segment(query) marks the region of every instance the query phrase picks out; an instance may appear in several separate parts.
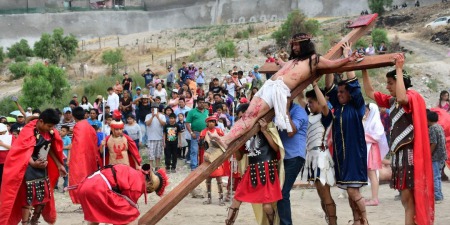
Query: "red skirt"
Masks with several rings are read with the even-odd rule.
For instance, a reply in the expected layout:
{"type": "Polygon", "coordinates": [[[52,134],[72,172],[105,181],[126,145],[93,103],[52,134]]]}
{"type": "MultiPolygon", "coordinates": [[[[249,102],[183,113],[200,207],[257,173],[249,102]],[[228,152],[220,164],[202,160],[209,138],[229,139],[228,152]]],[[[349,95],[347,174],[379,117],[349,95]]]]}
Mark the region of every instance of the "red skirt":
{"type": "Polygon", "coordinates": [[[27,187],[25,179],[22,183],[21,187],[20,185],[19,195],[23,200],[22,206],[34,206],[41,205],[45,204],[50,201],[51,197],[51,194],[49,190],[49,186],[50,184],[46,181],[48,180],[44,180],[44,197],[42,201],[38,201],[36,194],[36,190],[34,186],[33,189],[33,199],[30,205],[27,201],[27,187]]]}
{"type": "MultiPolygon", "coordinates": [[[[256,176],[258,180],[256,187],[253,187],[251,183],[250,170],[249,166],[248,166],[244,175],[238,185],[235,195],[235,199],[242,202],[255,203],[271,203],[276,202],[282,198],[280,183],[277,170],[275,167],[275,179],[273,183],[271,183],[270,179],[266,179],[266,184],[264,185],[260,183],[258,167],[256,167],[256,176]]],[[[266,177],[269,173],[268,162],[264,163],[266,177]]]]}

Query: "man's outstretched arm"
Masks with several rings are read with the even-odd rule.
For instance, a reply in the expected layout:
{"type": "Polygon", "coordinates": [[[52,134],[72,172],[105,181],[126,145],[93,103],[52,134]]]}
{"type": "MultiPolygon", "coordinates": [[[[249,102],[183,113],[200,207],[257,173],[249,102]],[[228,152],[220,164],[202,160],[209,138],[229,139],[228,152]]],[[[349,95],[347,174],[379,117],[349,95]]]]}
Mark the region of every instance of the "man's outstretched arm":
{"type": "Polygon", "coordinates": [[[374,95],[375,91],[371,83],[368,72],[367,70],[362,70],[363,80],[363,86],[367,97],[369,97],[371,99],[375,100],[375,99],[374,95]]]}
{"type": "Polygon", "coordinates": [[[357,60],[359,58],[361,58],[362,57],[358,55],[356,51],[352,52],[354,53],[348,57],[346,57],[345,56],[351,48],[351,43],[349,43],[347,42],[342,45],[344,56],[345,58],[341,59],[334,60],[330,60],[323,57],[320,57],[319,62],[317,66],[317,69],[331,69],[338,68],[344,65],[349,62],[353,62],[357,60]]]}

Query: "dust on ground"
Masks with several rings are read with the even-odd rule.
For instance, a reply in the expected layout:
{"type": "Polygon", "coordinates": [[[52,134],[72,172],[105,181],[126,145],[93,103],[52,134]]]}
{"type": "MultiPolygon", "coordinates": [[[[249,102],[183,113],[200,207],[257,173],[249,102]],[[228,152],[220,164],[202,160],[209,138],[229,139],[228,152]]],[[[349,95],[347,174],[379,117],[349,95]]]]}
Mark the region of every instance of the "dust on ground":
{"type": "MultiPolygon", "coordinates": [[[[218,206],[218,194],[214,179],[212,182],[212,205],[204,205],[205,198],[194,198],[187,196],[164,217],[158,224],[162,225],[187,224],[201,224],[208,225],[223,224],[227,216],[227,208],[230,204],[223,206],[218,206]]],[[[291,200],[293,224],[321,224],[326,225],[323,212],[315,189],[293,189],[291,192],[291,200]]],[[[379,195],[380,205],[375,207],[367,207],[368,218],[371,225],[395,225],[404,224],[403,220],[404,212],[400,201],[395,201],[393,197],[399,193],[388,186],[390,185],[380,185],[379,195]]],[[[87,223],[83,223],[83,215],[78,206],[72,205],[70,198],[68,193],[55,193],[58,218],[56,225],[81,225],[87,223]]],[[[435,225],[447,225],[450,220],[450,202],[448,199],[450,195],[450,182],[443,182],[442,188],[445,199],[442,204],[436,204],[436,216],[435,225]]],[[[351,210],[348,204],[348,199],[337,199],[342,190],[334,186],[331,191],[337,207],[338,224],[347,224],[352,218],[351,210]]],[[[179,160],[177,173],[168,175],[171,183],[167,190],[167,194],[186,177],[190,171],[187,165],[184,165],[184,161],[179,160]]],[[[242,203],[235,225],[247,224],[256,224],[251,206],[249,203],[242,203]]],[[[144,199],[142,196],[139,202],[139,210],[142,215],[161,199],[154,194],[150,194],[148,205],[144,205],[144,199]]],[[[206,196],[206,186],[203,182],[197,189],[206,196]]],[[[370,197],[370,188],[366,187],[361,190],[365,197],[370,197]]],[[[445,173],[450,174],[449,169],[445,173]]]]}

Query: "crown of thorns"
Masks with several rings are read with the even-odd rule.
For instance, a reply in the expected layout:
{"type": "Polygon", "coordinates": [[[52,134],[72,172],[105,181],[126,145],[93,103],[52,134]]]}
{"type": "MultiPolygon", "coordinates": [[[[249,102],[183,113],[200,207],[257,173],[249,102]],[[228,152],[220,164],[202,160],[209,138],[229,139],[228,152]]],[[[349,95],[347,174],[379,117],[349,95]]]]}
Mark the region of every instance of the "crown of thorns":
{"type": "Polygon", "coordinates": [[[297,36],[293,38],[290,40],[290,44],[292,44],[296,42],[298,42],[307,41],[311,39],[313,37],[310,35],[307,34],[303,35],[297,36]]]}

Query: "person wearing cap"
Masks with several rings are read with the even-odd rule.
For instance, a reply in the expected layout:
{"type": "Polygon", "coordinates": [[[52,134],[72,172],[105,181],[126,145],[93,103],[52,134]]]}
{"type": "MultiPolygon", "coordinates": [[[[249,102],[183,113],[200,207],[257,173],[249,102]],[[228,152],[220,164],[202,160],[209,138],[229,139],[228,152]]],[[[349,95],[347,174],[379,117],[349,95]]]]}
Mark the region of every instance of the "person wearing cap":
{"type": "Polygon", "coordinates": [[[205,103],[204,98],[197,98],[197,107],[189,111],[188,115],[186,119],[186,127],[187,131],[191,134],[192,140],[191,138],[190,153],[191,165],[190,163],[191,170],[195,170],[198,166],[198,159],[199,135],[202,130],[206,128],[206,123],[205,123],[207,116],[208,118],[209,111],[205,109],[205,103]]]}
{"type": "Polygon", "coordinates": [[[69,131],[68,135],[71,139],[72,138],[73,132],[73,128],[75,125],[75,121],[72,114],[72,110],[70,107],[67,107],[63,108],[63,116],[59,123],[56,125],[56,129],[59,131],[60,131],[62,126],[67,126],[70,128],[69,131]]]}
{"type": "Polygon", "coordinates": [[[93,108],[98,110],[99,114],[102,114],[103,112],[103,96],[101,95],[97,95],[97,96],[94,102],[93,107],[93,108]]]}
{"type": "Polygon", "coordinates": [[[72,99],[69,103],[70,106],[74,106],[71,108],[73,108],[79,105],[78,98],[77,94],[73,94],[72,99]]]}
{"type": "Polygon", "coordinates": [[[25,119],[23,114],[21,113],[17,115],[17,119],[16,123],[12,124],[11,126],[11,130],[18,130],[20,131],[25,125],[25,119]]]}
{"type": "Polygon", "coordinates": [[[132,77],[131,79],[126,71],[123,75],[124,77],[124,79],[122,81],[122,85],[124,90],[130,92],[131,95],[132,88],[132,84],[133,82],[132,77]]]}
{"type": "Polygon", "coordinates": [[[252,72],[254,79],[256,79],[256,85],[252,85],[252,87],[256,87],[260,88],[262,85],[262,77],[260,73],[259,72],[259,65],[255,65],[252,72]]]}
{"type": "Polygon", "coordinates": [[[138,199],[144,194],[146,204],[147,202],[147,193],[151,193],[155,192],[158,196],[162,196],[168,183],[168,178],[165,171],[161,169],[157,171],[153,171],[149,164],[145,164],[139,169],[135,169],[128,166],[119,164],[117,165],[109,166],[90,175],[76,187],[80,195],[80,202],[84,216],[84,220],[88,221],[88,225],[99,225],[100,223],[113,224],[129,224],[136,220],[140,214],[138,204],[138,199]]]}
{"type": "Polygon", "coordinates": [[[28,117],[32,115],[33,113],[32,112],[32,108],[30,107],[28,107],[26,112],[25,113],[25,117],[28,117]]]}
{"type": "Polygon", "coordinates": [[[163,128],[166,123],[166,118],[164,114],[158,112],[159,105],[156,103],[152,103],[151,106],[152,111],[145,117],[145,121],[147,128],[147,139],[148,153],[150,164],[157,168],[160,166],[160,160],[162,156],[163,148],[163,128]]]}

